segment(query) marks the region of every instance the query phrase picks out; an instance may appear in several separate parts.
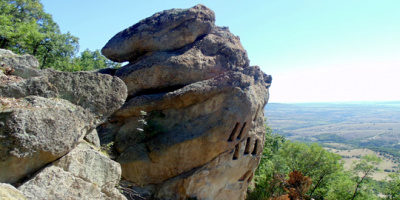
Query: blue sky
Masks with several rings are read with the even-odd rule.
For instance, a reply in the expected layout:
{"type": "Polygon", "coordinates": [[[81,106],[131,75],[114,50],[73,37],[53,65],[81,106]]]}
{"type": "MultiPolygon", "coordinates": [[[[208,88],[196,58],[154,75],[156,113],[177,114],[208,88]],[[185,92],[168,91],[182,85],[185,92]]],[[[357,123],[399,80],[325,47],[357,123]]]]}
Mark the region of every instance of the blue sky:
{"type": "Polygon", "coordinates": [[[220,26],[229,26],[232,33],[239,36],[243,45],[247,51],[252,65],[259,65],[264,72],[273,76],[273,81],[270,91],[271,95],[270,102],[316,102],[349,101],[377,101],[400,100],[400,1],[396,0],[267,0],[240,1],[238,0],[222,1],[211,0],[207,1],[179,0],[175,1],[97,0],[42,0],[45,11],[53,15],[53,19],[58,23],[63,33],[68,31],[80,38],[80,51],[87,49],[93,50],[102,48],[110,38],[120,31],[153,14],[160,11],[173,8],[188,8],[200,3],[205,5],[216,12],[216,24],[220,26]]]}

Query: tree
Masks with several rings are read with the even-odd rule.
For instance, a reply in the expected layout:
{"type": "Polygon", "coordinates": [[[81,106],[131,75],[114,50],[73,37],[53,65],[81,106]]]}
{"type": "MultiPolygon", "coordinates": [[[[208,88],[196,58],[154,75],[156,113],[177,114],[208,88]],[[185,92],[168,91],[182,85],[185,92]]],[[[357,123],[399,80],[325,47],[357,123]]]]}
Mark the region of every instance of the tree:
{"type": "Polygon", "coordinates": [[[334,174],[343,169],[343,163],[340,161],[341,157],[333,153],[327,151],[317,144],[308,145],[296,142],[286,141],[282,135],[272,134],[270,130],[267,128],[266,140],[262,158],[259,166],[256,172],[256,176],[255,181],[256,187],[253,192],[249,194],[250,199],[261,199],[266,197],[277,198],[286,193],[285,192],[282,180],[292,172],[296,171],[301,173],[304,177],[308,177],[313,180],[309,190],[307,190],[307,195],[315,199],[322,198],[328,191],[328,187],[334,178],[334,174]]]}
{"type": "Polygon", "coordinates": [[[290,199],[302,200],[303,199],[308,199],[308,197],[306,193],[309,189],[312,182],[312,180],[308,177],[301,174],[303,173],[296,171],[294,171],[289,173],[289,181],[288,179],[285,185],[285,190],[288,191],[288,195],[290,199]]]}
{"type": "Polygon", "coordinates": [[[279,162],[280,158],[277,154],[279,150],[285,142],[285,137],[278,134],[273,134],[271,128],[266,124],[266,131],[264,148],[261,160],[259,166],[256,171],[254,180],[255,184],[255,188],[248,194],[248,199],[256,200],[260,199],[264,199],[266,197],[278,197],[285,193],[283,182],[285,178],[285,170],[279,165],[283,162],[279,162]]]}
{"type": "Polygon", "coordinates": [[[43,7],[39,0],[0,0],[0,48],[8,49],[20,54],[27,53],[35,56],[40,61],[40,69],[51,67],[62,70],[66,68],[72,67],[72,58],[78,50],[78,38],[69,33],[65,34],[61,33],[57,24],[52,19],[51,15],[44,12],[43,7]]]}
{"type": "Polygon", "coordinates": [[[76,66],[75,71],[79,71],[83,70],[85,71],[89,70],[93,70],[105,68],[117,68],[121,66],[121,64],[120,63],[116,63],[109,60],[104,56],[101,54],[99,50],[91,51],[88,49],[81,53],[81,56],[74,59],[74,63],[76,66]]]}
{"type": "Polygon", "coordinates": [[[356,185],[351,199],[354,200],[358,195],[362,194],[363,186],[364,186],[371,182],[371,177],[374,172],[378,170],[377,167],[382,161],[380,158],[374,155],[367,155],[363,157],[362,156],[361,160],[356,163],[354,168],[353,171],[355,175],[354,178],[356,185]]]}
{"type": "Polygon", "coordinates": [[[328,191],[325,196],[326,199],[351,199],[353,194],[354,188],[356,184],[354,180],[352,179],[353,175],[350,171],[342,171],[334,174],[333,177],[335,177],[331,182],[328,187],[328,191]]]}
{"type": "Polygon", "coordinates": [[[388,197],[392,200],[399,200],[400,198],[400,173],[398,172],[394,172],[396,173],[390,173],[389,176],[389,180],[386,181],[386,187],[384,193],[384,194],[388,195],[388,197]]]}
{"type": "Polygon", "coordinates": [[[341,157],[333,153],[328,152],[319,145],[315,143],[309,146],[303,143],[293,142],[287,142],[280,150],[279,154],[283,159],[289,171],[297,171],[301,172],[305,176],[310,177],[313,181],[311,185],[310,189],[307,194],[312,198],[318,199],[320,197],[325,195],[327,191],[327,185],[331,180],[333,176],[332,175],[339,171],[342,171],[343,167],[343,163],[341,163],[341,157]]]}
{"type": "Polygon", "coordinates": [[[27,40],[33,35],[38,35],[38,24],[35,22],[43,16],[42,7],[39,1],[31,0],[0,0],[0,48],[5,48],[14,50],[18,52],[27,40]]]}

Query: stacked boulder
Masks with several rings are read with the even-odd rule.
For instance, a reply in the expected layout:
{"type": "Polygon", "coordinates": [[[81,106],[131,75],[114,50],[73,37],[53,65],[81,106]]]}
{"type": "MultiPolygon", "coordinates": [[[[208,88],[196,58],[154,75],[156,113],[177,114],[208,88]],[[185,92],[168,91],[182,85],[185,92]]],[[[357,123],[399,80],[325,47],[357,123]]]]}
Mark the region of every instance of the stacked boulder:
{"type": "Polygon", "coordinates": [[[128,96],[126,103],[111,116],[109,120],[97,127],[102,144],[114,144],[116,152],[116,161],[120,163],[122,168],[122,176],[133,189],[147,193],[156,199],[244,199],[247,188],[259,163],[263,148],[265,131],[264,126],[264,108],[268,100],[268,90],[272,78],[265,74],[256,66],[250,66],[246,52],[240,43],[240,39],[229,32],[228,28],[215,26],[215,12],[202,5],[187,9],[175,9],[159,12],[120,32],[111,39],[102,50],[103,55],[114,61],[130,63],[111,73],[123,80],[127,86],[128,96]]]}
{"type": "Polygon", "coordinates": [[[19,56],[7,50],[0,49],[1,71],[7,72],[0,74],[0,180],[0,197],[15,199],[76,199],[126,199],[115,187],[119,182],[121,174],[121,166],[99,151],[100,144],[96,129],[97,124],[104,120],[123,104],[127,96],[127,90],[125,84],[119,78],[104,74],[85,72],[71,73],[37,69],[38,62],[34,57],[29,55],[19,56]],[[12,186],[8,184],[16,186],[19,193],[12,186]]]}

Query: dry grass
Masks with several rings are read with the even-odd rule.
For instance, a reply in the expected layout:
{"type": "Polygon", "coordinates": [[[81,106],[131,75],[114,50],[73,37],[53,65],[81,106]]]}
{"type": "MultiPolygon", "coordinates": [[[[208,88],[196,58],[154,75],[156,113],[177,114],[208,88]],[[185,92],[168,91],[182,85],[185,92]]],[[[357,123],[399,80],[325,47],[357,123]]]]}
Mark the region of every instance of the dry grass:
{"type": "Polygon", "coordinates": [[[381,161],[383,161],[378,167],[380,171],[379,172],[375,172],[372,177],[376,180],[383,180],[388,176],[389,172],[384,172],[385,169],[393,170],[397,170],[398,164],[393,162],[393,160],[389,157],[380,155],[376,152],[368,149],[361,149],[343,150],[339,150],[331,148],[325,148],[329,151],[340,155],[344,158],[341,159],[344,161],[344,165],[345,169],[351,169],[354,165],[353,163],[361,159],[359,158],[366,155],[374,154],[383,160],[381,161]]]}

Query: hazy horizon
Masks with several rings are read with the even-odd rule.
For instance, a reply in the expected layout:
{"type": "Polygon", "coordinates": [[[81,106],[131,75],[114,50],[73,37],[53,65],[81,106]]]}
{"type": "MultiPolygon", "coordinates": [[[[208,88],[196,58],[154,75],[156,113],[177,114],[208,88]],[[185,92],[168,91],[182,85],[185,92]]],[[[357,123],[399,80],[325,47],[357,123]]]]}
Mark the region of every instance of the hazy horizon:
{"type": "Polygon", "coordinates": [[[111,1],[103,0],[93,1],[63,0],[42,0],[45,11],[53,15],[53,19],[59,24],[62,32],[68,32],[80,38],[80,51],[101,49],[110,38],[120,31],[157,12],[173,8],[188,8],[200,3],[205,5],[215,11],[217,26],[228,26],[233,34],[239,36],[244,47],[247,51],[252,65],[258,65],[266,73],[272,75],[273,81],[270,90],[270,102],[306,102],[357,101],[400,101],[400,80],[398,76],[400,72],[400,13],[400,1],[391,0],[377,1],[373,0],[357,1],[332,0],[324,1],[307,0],[299,1],[290,0],[278,1],[222,1],[200,0],[153,1],[143,2],[128,0],[111,1]]]}

